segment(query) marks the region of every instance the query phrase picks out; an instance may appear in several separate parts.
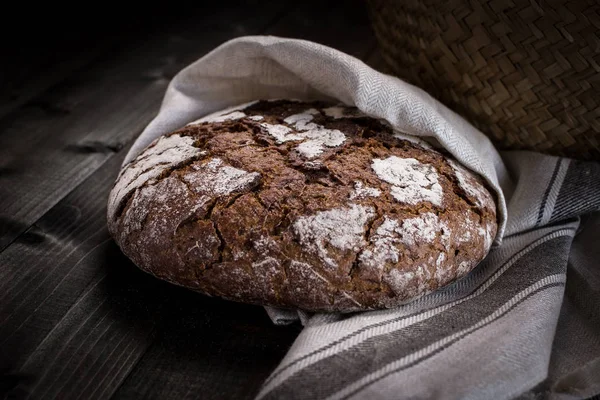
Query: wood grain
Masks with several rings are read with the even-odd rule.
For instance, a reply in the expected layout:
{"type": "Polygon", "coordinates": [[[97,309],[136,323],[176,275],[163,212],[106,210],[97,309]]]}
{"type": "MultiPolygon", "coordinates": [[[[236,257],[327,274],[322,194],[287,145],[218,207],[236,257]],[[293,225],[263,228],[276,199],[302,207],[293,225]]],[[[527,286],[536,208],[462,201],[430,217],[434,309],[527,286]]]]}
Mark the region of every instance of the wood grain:
{"type": "MultiPolygon", "coordinates": [[[[108,236],[105,221],[105,199],[112,182],[111,175],[103,171],[98,171],[76,190],[54,207],[32,227],[22,235],[0,255],[1,274],[0,299],[0,341],[3,353],[2,360],[10,363],[13,368],[26,363],[26,358],[55,327],[58,322],[76,304],[81,301],[85,291],[106,276],[106,267],[124,260],[108,236]],[[35,331],[36,335],[27,334],[35,331]]],[[[107,166],[113,173],[119,169],[119,158],[114,158],[107,166]]]]}

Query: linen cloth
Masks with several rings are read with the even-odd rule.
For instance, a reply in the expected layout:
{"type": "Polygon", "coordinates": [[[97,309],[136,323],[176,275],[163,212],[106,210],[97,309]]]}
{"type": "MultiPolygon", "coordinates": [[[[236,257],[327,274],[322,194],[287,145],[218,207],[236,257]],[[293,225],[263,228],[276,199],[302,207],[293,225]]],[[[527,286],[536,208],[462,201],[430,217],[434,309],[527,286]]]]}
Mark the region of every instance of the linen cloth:
{"type": "Polygon", "coordinates": [[[470,398],[475,399],[546,398],[566,399],[585,398],[600,392],[600,212],[600,165],[521,151],[498,153],[487,137],[425,92],[398,79],[377,72],[360,61],[339,51],[307,41],[254,35],[229,41],[182,70],[170,83],[159,112],[132,146],[124,162],[129,162],[154,139],[209,113],[257,99],[291,98],[305,100],[328,100],[355,106],[368,115],[386,120],[400,131],[434,141],[449,151],[464,165],[483,176],[496,193],[500,227],[489,256],[466,277],[445,288],[394,309],[350,314],[317,314],[265,308],[274,323],[285,324],[300,319],[304,327],[291,349],[257,394],[258,399],[333,399],[470,398]]]}

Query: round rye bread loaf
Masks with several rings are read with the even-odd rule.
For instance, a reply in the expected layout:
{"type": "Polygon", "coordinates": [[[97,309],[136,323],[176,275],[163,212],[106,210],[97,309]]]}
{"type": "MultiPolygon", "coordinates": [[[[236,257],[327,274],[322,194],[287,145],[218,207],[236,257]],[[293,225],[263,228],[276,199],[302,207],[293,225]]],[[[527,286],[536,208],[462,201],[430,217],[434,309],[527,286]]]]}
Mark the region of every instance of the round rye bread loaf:
{"type": "Polygon", "coordinates": [[[497,230],[495,203],[483,180],[425,142],[394,130],[388,123],[364,115],[355,108],[327,104],[277,100],[256,102],[215,113],[157,139],[122,170],[110,195],[108,207],[108,228],[123,252],[143,270],[165,280],[210,295],[243,302],[316,311],[355,311],[393,307],[439,288],[468,273],[487,254],[497,230]]]}

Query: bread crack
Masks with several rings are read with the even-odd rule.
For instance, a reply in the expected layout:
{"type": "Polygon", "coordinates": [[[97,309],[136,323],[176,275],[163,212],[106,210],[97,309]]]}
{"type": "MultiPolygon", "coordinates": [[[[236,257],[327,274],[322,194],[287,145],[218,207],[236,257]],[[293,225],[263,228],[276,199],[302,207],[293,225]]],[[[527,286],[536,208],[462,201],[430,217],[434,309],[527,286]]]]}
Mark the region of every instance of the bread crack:
{"type": "Polygon", "coordinates": [[[223,262],[223,254],[226,246],[226,242],[219,229],[218,224],[214,221],[211,220],[213,227],[218,238],[220,242],[219,246],[218,247],[218,260],[212,263],[208,266],[206,267],[208,268],[212,267],[214,264],[218,264],[223,262]]]}

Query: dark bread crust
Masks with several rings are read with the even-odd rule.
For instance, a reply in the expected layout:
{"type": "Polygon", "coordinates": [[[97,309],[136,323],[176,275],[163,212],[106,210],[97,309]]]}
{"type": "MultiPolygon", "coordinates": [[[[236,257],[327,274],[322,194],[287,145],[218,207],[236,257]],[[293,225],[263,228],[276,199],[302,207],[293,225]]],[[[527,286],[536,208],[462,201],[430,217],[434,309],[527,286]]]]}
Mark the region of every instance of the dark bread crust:
{"type": "Polygon", "coordinates": [[[392,307],[450,283],[471,270],[487,253],[497,230],[495,202],[482,180],[450,160],[449,156],[396,136],[388,125],[349,108],[333,108],[323,103],[274,101],[257,103],[228,115],[238,119],[189,125],[158,140],[123,170],[109,199],[109,230],[123,251],[142,269],[162,279],[208,294],[244,302],[317,311],[352,311],[392,307]]]}

